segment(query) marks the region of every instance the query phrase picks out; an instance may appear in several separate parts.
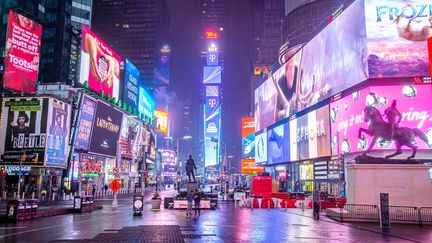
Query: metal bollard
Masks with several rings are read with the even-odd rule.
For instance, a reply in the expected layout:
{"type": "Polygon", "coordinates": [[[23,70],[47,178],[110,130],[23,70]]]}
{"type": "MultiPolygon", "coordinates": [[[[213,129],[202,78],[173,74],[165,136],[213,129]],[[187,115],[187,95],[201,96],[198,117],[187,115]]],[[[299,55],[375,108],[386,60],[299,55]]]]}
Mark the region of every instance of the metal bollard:
{"type": "Polygon", "coordinates": [[[305,202],[303,201],[302,200],[301,205],[302,210],[304,213],[305,207],[305,202]]]}
{"type": "Polygon", "coordinates": [[[2,199],[5,200],[6,200],[7,194],[6,190],[5,192],[4,190],[2,194],[2,199]]]}
{"type": "Polygon", "coordinates": [[[55,194],[57,193],[52,193],[52,201],[56,200],[55,199],[55,194]]]}
{"type": "Polygon", "coordinates": [[[20,199],[25,199],[25,192],[22,193],[22,198],[20,199]]]}
{"type": "Polygon", "coordinates": [[[288,201],[286,199],[285,204],[285,211],[287,211],[288,205],[288,201]]]}
{"type": "Polygon", "coordinates": [[[16,199],[16,197],[17,193],[15,191],[13,194],[13,198],[16,199]]]}
{"type": "Polygon", "coordinates": [[[63,194],[62,200],[66,200],[66,193],[64,191],[63,194]]]}
{"type": "Polygon", "coordinates": [[[32,192],[32,196],[31,199],[34,200],[35,192],[32,192]]]}

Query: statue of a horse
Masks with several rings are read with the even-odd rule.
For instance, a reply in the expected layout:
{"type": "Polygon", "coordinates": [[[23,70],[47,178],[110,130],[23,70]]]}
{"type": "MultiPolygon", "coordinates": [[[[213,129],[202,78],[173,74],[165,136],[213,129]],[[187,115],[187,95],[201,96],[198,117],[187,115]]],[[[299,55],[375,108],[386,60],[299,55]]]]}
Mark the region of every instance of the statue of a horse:
{"type": "Polygon", "coordinates": [[[419,129],[415,128],[399,127],[395,126],[394,128],[393,137],[391,134],[391,126],[387,122],[383,120],[382,116],[378,109],[371,106],[367,106],[364,110],[364,122],[368,122],[368,129],[362,128],[359,129],[358,137],[361,138],[362,132],[363,132],[373,137],[368,149],[364,153],[365,156],[370,151],[376,143],[379,138],[389,141],[390,140],[394,140],[397,151],[394,153],[385,157],[386,159],[391,158],[398,155],[402,153],[401,147],[405,145],[413,150],[413,154],[406,159],[412,159],[416,156],[417,148],[413,143],[416,137],[420,138],[422,140],[430,147],[427,136],[419,129]]]}

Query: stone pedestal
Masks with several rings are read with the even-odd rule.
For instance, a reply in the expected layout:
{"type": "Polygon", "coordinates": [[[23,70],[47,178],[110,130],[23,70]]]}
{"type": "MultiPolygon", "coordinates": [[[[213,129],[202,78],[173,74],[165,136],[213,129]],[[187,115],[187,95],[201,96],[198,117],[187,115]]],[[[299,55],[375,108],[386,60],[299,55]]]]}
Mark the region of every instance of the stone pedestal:
{"type": "Polygon", "coordinates": [[[190,193],[191,191],[195,192],[198,188],[198,184],[195,182],[188,182],[187,185],[187,192],[190,193]]]}
{"type": "Polygon", "coordinates": [[[379,205],[379,193],[389,193],[389,203],[393,206],[412,206],[417,207],[432,206],[432,180],[430,179],[429,170],[432,166],[411,164],[354,164],[346,166],[347,174],[347,204],[362,204],[379,205]]]}

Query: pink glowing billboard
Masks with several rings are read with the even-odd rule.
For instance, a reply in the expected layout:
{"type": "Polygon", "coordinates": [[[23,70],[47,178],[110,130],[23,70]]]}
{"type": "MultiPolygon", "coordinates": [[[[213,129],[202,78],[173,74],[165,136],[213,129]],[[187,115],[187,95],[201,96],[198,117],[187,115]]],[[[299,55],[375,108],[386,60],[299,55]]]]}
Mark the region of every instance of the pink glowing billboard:
{"type": "Polygon", "coordinates": [[[432,29],[431,18],[432,6],[430,0],[365,0],[365,6],[366,28],[367,36],[368,62],[369,74],[371,78],[429,76],[429,66],[427,42],[427,38],[432,36],[432,29]]]}
{"type": "MultiPolygon", "coordinates": [[[[398,127],[418,128],[428,137],[429,143],[432,146],[432,107],[428,101],[432,96],[432,88],[428,85],[395,85],[393,86],[373,86],[363,89],[332,103],[330,113],[332,143],[331,141],[332,152],[334,155],[360,152],[366,150],[370,144],[372,137],[365,135],[359,139],[358,132],[360,128],[367,128],[368,124],[364,120],[364,113],[363,111],[366,106],[372,106],[377,108],[383,116],[383,120],[387,121],[384,112],[391,104],[393,100],[397,100],[397,108],[401,114],[401,120],[398,127]]],[[[395,149],[393,142],[379,140],[373,149],[395,149]]],[[[416,137],[416,142],[419,149],[429,149],[428,145],[420,139],[416,137]]]]}
{"type": "Polygon", "coordinates": [[[27,93],[35,93],[37,90],[37,83],[39,67],[39,56],[42,32],[42,26],[34,21],[24,16],[13,11],[9,11],[9,15],[6,39],[5,57],[4,61],[5,67],[3,82],[4,87],[27,93]]]}
{"type": "Polygon", "coordinates": [[[79,82],[84,85],[87,82],[88,88],[98,93],[103,92],[105,96],[109,96],[118,99],[120,86],[120,56],[109,46],[86,26],[83,25],[82,33],[81,54],[80,77],[79,82]]]}

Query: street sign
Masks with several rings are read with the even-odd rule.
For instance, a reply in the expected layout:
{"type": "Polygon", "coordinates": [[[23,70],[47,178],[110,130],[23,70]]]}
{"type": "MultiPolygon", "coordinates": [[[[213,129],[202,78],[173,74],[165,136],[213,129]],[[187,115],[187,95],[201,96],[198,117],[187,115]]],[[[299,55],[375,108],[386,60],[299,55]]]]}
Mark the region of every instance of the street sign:
{"type": "Polygon", "coordinates": [[[115,192],[116,192],[120,189],[121,185],[118,181],[114,179],[110,184],[109,186],[112,191],[115,192]]]}
{"type": "Polygon", "coordinates": [[[389,200],[389,194],[387,193],[380,193],[380,226],[383,228],[390,228],[390,219],[389,200]]]}

